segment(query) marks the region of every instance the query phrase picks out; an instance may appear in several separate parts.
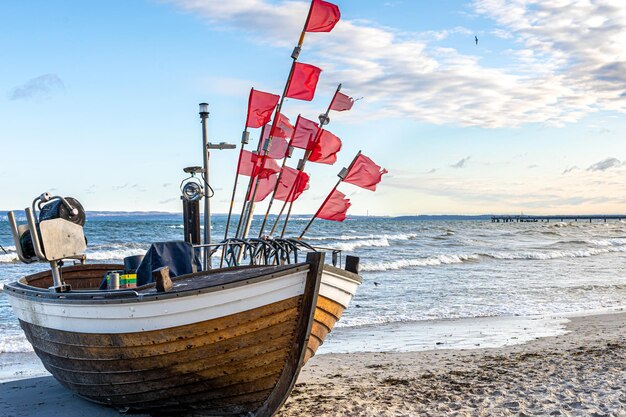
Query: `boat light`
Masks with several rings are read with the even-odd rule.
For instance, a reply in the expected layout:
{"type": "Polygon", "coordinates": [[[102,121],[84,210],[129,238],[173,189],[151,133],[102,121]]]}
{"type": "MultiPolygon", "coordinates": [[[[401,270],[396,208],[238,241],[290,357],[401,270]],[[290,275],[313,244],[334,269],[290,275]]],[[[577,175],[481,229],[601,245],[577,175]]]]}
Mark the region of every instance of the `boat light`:
{"type": "Polygon", "coordinates": [[[182,190],[183,198],[189,201],[196,201],[202,198],[204,194],[201,185],[197,182],[193,181],[189,181],[184,185],[182,190]]]}

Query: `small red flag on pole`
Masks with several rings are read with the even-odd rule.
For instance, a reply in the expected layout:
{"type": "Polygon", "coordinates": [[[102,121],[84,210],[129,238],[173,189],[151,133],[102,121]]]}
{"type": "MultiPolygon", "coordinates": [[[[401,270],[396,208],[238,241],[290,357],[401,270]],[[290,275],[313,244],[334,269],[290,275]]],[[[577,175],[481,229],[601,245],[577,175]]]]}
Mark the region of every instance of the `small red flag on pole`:
{"type": "Polygon", "coordinates": [[[316,66],[295,62],[293,70],[293,74],[291,79],[285,97],[296,99],[307,101],[313,100],[320,74],[322,70],[316,66]]]}
{"type": "Polygon", "coordinates": [[[355,100],[352,98],[344,94],[339,91],[337,91],[332,101],[330,106],[330,110],[339,111],[344,111],[351,110],[353,106],[355,100]]]}
{"type": "Polygon", "coordinates": [[[312,2],[308,20],[305,29],[306,32],[330,32],[339,20],[341,15],[338,6],[322,0],[313,0],[312,2]]]}
{"type": "Polygon", "coordinates": [[[251,89],[249,99],[248,112],[246,124],[246,127],[255,128],[261,127],[268,123],[271,119],[272,114],[277,106],[280,96],[264,92],[257,90],[251,89]]]}
{"type": "Polygon", "coordinates": [[[348,209],[351,205],[350,200],[346,198],[346,195],[335,189],[330,195],[324,204],[316,214],[315,217],[317,218],[334,221],[343,222],[346,218],[348,209]]]}
{"type": "Polygon", "coordinates": [[[315,142],[319,129],[319,124],[303,117],[298,116],[295,129],[291,143],[291,146],[302,149],[309,150],[313,150],[315,146],[315,142]]]}
{"type": "Polygon", "coordinates": [[[275,187],[277,178],[277,173],[272,173],[267,176],[260,176],[257,187],[256,192],[251,191],[247,197],[247,200],[251,200],[254,194],[254,202],[260,202],[264,200],[269,194],[271,194],[275,187]]]}
{"type": "Polygon", "coordinates": [[[294,130],[294,126],[290,122],[289,118],[280,113],[279,113],[277,122],[274,127],[273,123],[273,130],[270,135],[271,129],[267,129],[263,133],[264,140],[269,137],[269,136],[287,139],[291,138],[293,134],[294,130]]]}
{"type": "Polygon", "coordinates": [[[359,154],[343,181],[349,183],[356,185],[362,188],[374,191],[376,190],[376,185],[381,182],[382,176],[388,172],[387,170],[382,168],[365,155],[359,154]]]}
{"type": "Polygon", "coordinates": [[[282,171],[278,187],[276,191],[275,198],[280,201],[293,202],[308,188],[310,176],[306,173],[287,166],[285,166],[282,171]]]}
{"type": "MultiPolygon", "coordinates": [[[[286,157],[288,153],[289,144],[285,139],[278,137],[274,137],[270,144],[266,154],[269,158],[276,159],[282,159],[286,157]]],[[[265,146],[265,142],[268,138],[264,138],[263,141],[262,146],[265,146]]]]}
{"type": "Polygon", "coordinates": [[[268,159],[265,163],[262,170],[261,169],[262,160],[263,158],[256,154],[245,150],[243,150],[241,154],[241,158],[238,170],[239,174],[252,177],[254,178],[260,175],[261,178],[266,178],[272,174],[280,171],[280,168],[274,159],[268,159]]]}
{"type": "Polygon", "coordinates": [[[336,162],[337,158],[336,154],[341,150],[342,144],[341,140],[338,137],[323,128],[321,134],[316,144],[309,157],[308,161],[319,163],[332,165],[336,162]]]}

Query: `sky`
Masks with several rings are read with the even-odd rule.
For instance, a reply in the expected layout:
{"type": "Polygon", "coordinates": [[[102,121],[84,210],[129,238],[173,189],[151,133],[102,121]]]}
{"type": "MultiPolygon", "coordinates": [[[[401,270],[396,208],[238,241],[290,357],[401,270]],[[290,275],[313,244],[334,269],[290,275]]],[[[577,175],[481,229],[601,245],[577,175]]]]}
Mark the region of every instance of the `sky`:
{"type": "MultiPolygon", "coordinates": [[[[337,174],[359,150],[389,171],[375,193],[344,183],[338,187],[352,200],[351,215],[483,214],[577,214],[626,213],[626,4],[621,0],[536,0],[412,1],[336,0],[343,17],[331,33],[307,33],[299,61],[323,68],[314,101],[286,100],[283,111],[294,122],[298,114],[313,120],[326,109],[338,82],[343,84],[343,92],[359,100],[350,112],[332,112],[328,129],[344,141],[336,165],[307,164],[312,186],[294,206],[294,213],[313,213],[337,181],[337,174]]],[[[181,212],[180,189],[184,167],[202,164],[202,142],[198,103],[209,102],[209,141],[239,144],[246,117],[247,98],[251,87],[278,94],[282,91],[291,63],[290,55],[305,21],[309,1],[292,0],[170,0],[44,1],[0,1],[0,209],[22,209],[43,191],[78,198],[88,210],[181,212]]],[[[210,181],[216,195],[210,200],[212,212],[227,213],[234,180],[237,150],[211,152],[210,181]]],[[[245,182],[240,180],[236,208],[241,204],[245,182]]],[[[302,151],[296,150],[287,165],[295,167],[302,151]]],[[[258,132],[252,131],[250,149],[255,148],[258,132]]]]}

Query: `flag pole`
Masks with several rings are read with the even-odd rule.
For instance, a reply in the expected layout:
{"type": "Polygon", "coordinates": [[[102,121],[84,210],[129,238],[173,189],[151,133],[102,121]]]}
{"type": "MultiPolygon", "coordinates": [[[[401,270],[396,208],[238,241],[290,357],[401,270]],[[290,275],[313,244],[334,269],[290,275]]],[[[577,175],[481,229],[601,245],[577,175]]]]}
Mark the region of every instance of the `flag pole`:
{"type": "MultiPolygon", "coordinates": [[[[333,96],[325,113],[321,114],[319,118],[321,126],[318,131],[314,142],[317,144],[321,136],[323,126],[324,126],[330,123],[329,114],[330,110],[335,98],[342,88],[342,84],[340,82],[333,96]]],[[[294,181],[287,200],[283,205],[270,232],[269,236],[272,236],[279,222],[288,200],[290,200],[293,190],[297,189],[294,181]]],[[[285,221],[280,238],[283,238],[290,215],[293,204],[293,201],[290,201],[287,215],[285,221]]],[[[304,155],[301,172],[306,164],[312,152],[311,150],[307,150],[304,155]]],[[[299,182],[299,177],[297,179],[299,182]]]]}
{"type": "Polygon", "coordinates": [[[228,235],[231,217],[234,206],[236,191],[238,183],[239,171],[245,145],[249,143],[249,134],[247,125],[242,134],[241,145],[238,161],[234,184],[231,198],[229,211],[225,229],[224,240],[228,239],[228,235]]]}
{"type": "Polygon", "coordinates": [[[306,162],[307,155],[306,153],[304,158],[300,160],[297,168],[298,172],[297,176],[285,201],[281,208],[281,209],[271,230],[269,236],[272,236],[279,222],[288,201],[291,202],[290,203],[285,223],[280,238],[282,238],[284,234],[286,226],[291,210],[293,203],[292,199],[294,194],[300,185],[301,179],[301,173],[303,173],[306,162]]]}
{"type": "Polygon", "coordinates": [[[338,187],[340,183],[344,180],[349,173],[354,164],[361,153],[360,149],[357,154],[350,164],[348,168],[343,168],[338,175],[339,179],[337,183],[328,195],[322,204],[307,225],[300,235],[296,240],[301,240],[308,230],[314,221],[317,216],[321,211],[327,202],[328,202],[332,195],[338,187]]]}
{"type": "MultiPolygon", "coordinates": [[[[250,176],[246,193],[244,197],[244,201],[241,214],[239,218],[238,224],[235,236],[237,238],[239,238],[242,225],[246,222],[244,222],[246,215],[248,202],[248,198],[250,194],[254,180],[253,176],[250,176]]],[[[264,130],[266,129],[267,125],[265,125],[261,130],[260,134],[259,141],[257,148],[257,155],[260,153],[264,134],[264,130]]],[[[254,174],[254,168],[253,171],[254,174]]]]}
{"type": "MultiPolygon", "coordinates": [[[[273,191],[262,223],[260,229],[259,234],[259,238],[261,238],[263,234],[264,229],[267,222],[268,218],[273,202],[275,198],[275,195],[278,189],[282,175],[283,170],[286,165],[287,160],[290,156],[290,150],[292,150],[291,146],[289,146],[287,155],[283,159],[280,172],[278,172],[275,186],[273,191]]],[[[271,232],[270,235],[271,237],[271,232]]]]}
{"type": "MultiPolygon", "coordinates": [[[[291,56],[293,61],[291,67],[281,98],[276,109],[274,118],[269,136],[263,147],[263,153],[259,172],[264,169],[267,153],[272,141],[274,131],[277,125],[279,116],[281,113],[283,104],[293,76],[295,68],[306,34],[306,29],[310,20],[313,6],[315,0],[311,0],[311,5],[297,45],[294,49],[291,56]]],[[[242,238],[246,239],[251,223],[254,210],[254,201],[260,182],[260,174],[257,178],[254,190],[250,200],[251,204],[249,205],[248,214],[244,228],[242,238]]],[[[276,179],[279,180],[280,172],[276,179]]]]}

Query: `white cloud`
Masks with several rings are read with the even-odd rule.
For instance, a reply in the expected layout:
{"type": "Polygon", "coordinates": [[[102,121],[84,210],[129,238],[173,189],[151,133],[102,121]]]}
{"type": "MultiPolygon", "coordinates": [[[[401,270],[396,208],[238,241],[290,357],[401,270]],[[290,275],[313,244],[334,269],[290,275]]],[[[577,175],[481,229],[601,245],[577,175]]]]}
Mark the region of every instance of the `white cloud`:
{"type": "MultiPolygon", "coordinates": [[[[363,21],[342,19],[331,34],[308,34],[302,59],[325,68],[321,87],[329,90],[342,81],[347,91],[367,98],[363,112],[381,117],[403,117],[431,123],[489,127],[514,127],[533,122],[558,126],[578,120],[589,113],[604,110],[624,111],[626,107],[626,5],[620,0],[586,1],[560,0],[476,0],[472,4],[475,13],[492,20],[499,26],[489,33],[508,39],[520,48],[501,51],[502,55],[515,61],[515,66],[503,68],[482,63],[480,56],[468,55],[451,48],[442,48],[438,42],[453,34],[468,36],[469,30],[459,27],[419,33],[409,33],[363,21]]],[[[308,3],[301,1],[234,0],[228,1],[166,0],[186,11],[196,13],[218,28],[230,28],[250,33],[256,41],[281,47],[293,47],[302,26],[308,3]]]]}

